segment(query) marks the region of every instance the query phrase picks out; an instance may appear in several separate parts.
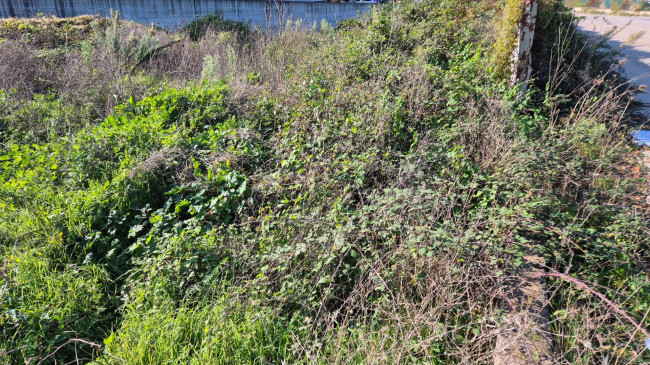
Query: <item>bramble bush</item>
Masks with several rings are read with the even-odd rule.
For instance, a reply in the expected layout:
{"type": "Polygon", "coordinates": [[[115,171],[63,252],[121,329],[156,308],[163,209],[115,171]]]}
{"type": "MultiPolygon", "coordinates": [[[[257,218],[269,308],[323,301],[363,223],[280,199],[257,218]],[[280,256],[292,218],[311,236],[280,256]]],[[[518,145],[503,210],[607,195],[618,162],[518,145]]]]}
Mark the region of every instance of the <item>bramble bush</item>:
{"type": "MultiPolygon", "coordinates": [[[[516,276],[531,251],[544,257],[548,266],[587,281],[642,323],[650,301],[645,254],[648,248],[647,206],[629,198],[641,190],[644,182],[630,173],[630,152],[621,120],[629,95],[612,71],[590,76],[572,67],[604,67],[603,58],[615,56],[604,48],[582,53],[595,43],[576,32],[571,14],[558,3],[547,14],[557,26],[548,28],[538,52],[547,62],[535,70],[538,81],[522,96],[501,77],[493,60],[496,17],[489,2],[403,1],[376,7],[369,15],[323,32],[288,29],[281,33],[232,37],[229,32],[203,34],[199,40],[180,33],[179,44],[163,49],[132,75],[117,61],[94,63],[111,57],[104,44],[89,37],[87,67],[114,75],[105,85],[134,85],[135,93],[115,97],[117,106],[99,123],[93,110],[75,115],[67,106],[87,99],[56,89],[29,102],[7,92],[0,96],[0,120],[3,130],[0,158],[0,330],[0,360],[7,363],[44,360],[142,364],[183,363],[490,363],[511,276],[516,276]],[[63,116],[53,128],[35,122],[63,116]],[[551,63],[562,72],[543,78],[551,63]],[[175,70],[189,60],[197,61],[183,73],[175,70]],[[560,58],[551,58],[553,46],[564,50],[560,58]]],[[[596,363],[617,355],[620,362],[647,362],[640,337],[601,303],[563,282],[549,282],[557,363],[596,363]]]]}

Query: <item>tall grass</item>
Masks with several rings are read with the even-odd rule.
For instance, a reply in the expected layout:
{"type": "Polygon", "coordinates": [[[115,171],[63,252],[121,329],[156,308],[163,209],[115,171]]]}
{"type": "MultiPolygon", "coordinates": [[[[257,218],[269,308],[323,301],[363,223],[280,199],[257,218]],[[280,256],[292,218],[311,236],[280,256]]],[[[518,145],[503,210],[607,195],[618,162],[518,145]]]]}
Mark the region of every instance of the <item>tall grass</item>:
{"type": "MultiPolygon", "coordinates": [[[[522,97],[500,75],[492,58],[498,21],[488,2],[401,1],[322,32],[288,28],[279,34],[237,33],[219,30],[172,34],[114,19],[96,23],[60,57],[42,57],[51,78],[45,85],[29,63],[12,65],[20,76],[0,97],[0,121],[3,127],[0,177],[1,313],[0,361],[130,363],[489,363],[511,287],[529,251],[544,256],[548,266],[589,283],[643,325],[649,300],[644,254],[648,247],[647,207],[629,197],[642,190],[643,181],[634,175],[625,136],[625,112],[630,94],[610,66],[616,55],[576,32],[570,12],[558,3],[547,3],[535,52],[535,85],[522,97]]],[[[615,317],[609,307],[562,282],[549,282],[556,363],[647,362],[639,334],[615,317]]],[[[34,56],[47,47],[16,36],[2,47],[30,46],[34,56]]]]}

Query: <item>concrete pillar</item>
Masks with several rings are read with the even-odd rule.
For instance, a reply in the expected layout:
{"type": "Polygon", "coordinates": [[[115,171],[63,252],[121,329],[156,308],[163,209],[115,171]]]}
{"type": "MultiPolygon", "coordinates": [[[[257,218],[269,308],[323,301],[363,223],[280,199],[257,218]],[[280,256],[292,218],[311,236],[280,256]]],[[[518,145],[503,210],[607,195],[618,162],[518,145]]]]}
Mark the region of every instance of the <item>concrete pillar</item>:
{"type": "Polygon", "coordinates": [[[521,20],[518,25],[517,38],[517,42],[512,54],[511,63],[511,77],[510,82],[512,86],[519,85],[521,94],[526,92],[532,71],[532,65],[531,52],[533,44],[535,27],[539,2],[539,0],[524,0],[522,6],[523,8],[521,20]]]}

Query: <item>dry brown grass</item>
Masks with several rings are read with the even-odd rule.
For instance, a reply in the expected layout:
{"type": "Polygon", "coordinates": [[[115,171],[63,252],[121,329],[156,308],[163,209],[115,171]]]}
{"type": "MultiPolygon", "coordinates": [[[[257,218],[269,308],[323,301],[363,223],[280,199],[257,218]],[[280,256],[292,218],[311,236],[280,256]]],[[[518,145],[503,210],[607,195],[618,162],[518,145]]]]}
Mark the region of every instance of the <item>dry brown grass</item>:
{"type": "Polygon", "coordinates": [[[133,168],[129,175],[129,179],[144,178],[153,181],[160,181],[162,180],[171,181],[179,185],[183,185],[195,180],[190,162],[187,158],[188,153],[177,147],[169,147],[157,151],[153,153],[146,159],[133,168]]]}
{"type": "Polygon", "coordinates": [[[13,40],[9,40],[0,43],[0,89],[6,90],[10,90],[14,89],[20,97],[29,98],[38,93],[45,93],[53,85],[54,72],[49,62],[43,57],[38,57],[39,50],[38,49],[13,40]]]}
{"type": "MultiPolygon", "coordinates": [[[[317,57],[325,55],[344,61],[348,48],[324,45],[323,39],[306,32],[288,31],[279,34],[259,35],[243,41],[226,32],[211,32],[195,43],[182,33],[174,44],[150,57],[133,75],[134,57],[112,51],[105,38],[97,38],[93,53],[71,52],[62,60],[41,66],[35,54],[20,50],[18,41],[0,43],[0,57],[8,61],[0,64],[0,78],[11,77],[6,85],[18,85],[27,96],[54,84],[55,89],[81,103],[92,103],[98,116],[109,115],[114,105],[132,95],[138,98],[151,90],[149,82],[180,86],[202,81],[228,80],[231,95],[228,102],[238,117],[255,119],[254,108],[248,101],[267,94],[277,100],[271,113],[294,119],[289,130],[271,135],[269,144],[278,162],[291,159],[298,141],[320,146],[320,155],[306,163],[304,173],[282,171],[264,178],[255,199],[271,201],[282,192],[288,198],[313,195],[324,200],[309,206],[316,214],[302,217],[301,229],[286,237],[286,248],[303,243],[311,229],[329,230],[357,249],[363,272],[347,286],[330,284],[320,296],[320,307],[305,329],[306,337],[295,337],[296,353],[310,361],[343,364],[364,360],[369,363],[444,362],[467,364],[489,363],[502,320],[500,307],[517,288],[510,287],[517,271],[501,272],[513,256],[509,250],[517,247],[517,229],[526,224],[539,224],[538,233],[562,235],[562,230],[543,220],[545,212],[519,216],[522,200],[512,199],[498,207],[515,211],[508,216],[470,207],[477,192],[485,175],[500,181],[520,181],[526,197],[553,193],[575,205],[577,225],[588,220],[594,208],[584,197],[607,172],[608,166],[582,166],[583,161],[604,160],[623,149],[620,120],[630,95],[623,85],[608,90],[603,87],[610,74],[590,78],[588,72],[568,82],[576,84],[573,109],[561,105],[560,85],[576,75],[574,65],[560,62],[551,73],[550,121],[536,141],[523,140],[511,108],[494,90],[462,98],[452,142],[465,148],[466,159],[476,164],[478,171],[469,181],[439,168],[453,162],[446,152],[431,156],[441,137],[426,119],[431,115],[441,116],[447,103],[443,81],[428,76],[436,73],[416,61],[401,71],[400,78],[388,80],[378,71],[366,81],[355,75],[355,63],[335,64],[317,57]],[[408,126],[420,134],[417,145],[400,155],[391,149],[411,148],[399,145],[391,125],[394,118],[392,92],[401,96],[408,126]],[[374,205],[365,222],[355,222],[344,228],[327,226],[328,214],[339,198],[354,208],[374,205]],[[359,150],[373,152],[363,160],[364,187],[342,182],[341,156],[360,156],[359,150]],[[318,85],[331,100],[313,109],[298,97],[317,74],[325,74],[323,85],[318,85]],[[325,123],[344,120],[341,110],[355,116],[367,130],[356,134],[347,123],[331,129],[325,123]],[[23,57],[28,61],[25,72],[10,76],[23,57]],[[428,236],[440,223],[446,239],[428,236]],[[441,243],[430,257],[418,250],[441,243]],[[383,153],[400,161],[396,163],[376,156],[383,153]],[[317,55],[309,54],[316,44],[322,47],[317,55]],[[294,115],[282,115],[286,108],[294,111],[294,115]],[[432,178],[418,181],[418,173],[432,178]],[[399,191],[382,191],[387,186],[399,191]],[[418,244],[411,242],[423,234],[418,244]]],[[[581,356],[586,364],[600,361],[613,350],[607,336],[632,340],[636,335],[627,328],[620,328],[610,309],[557,281],[550,286],[554,307],[553,332],[558,350],[556,364],[568,364],[581,356]]],[[[171,178],[180,185],[193,179],[185,150],[168,148],[155,152],[133,169],[129,177],[171,178]]],[[[336,251],[336,241],[314,244],[302,262],[289,252],[269,264],[296,265],[291,275],[299,278],[306,271],[301,264],[317,262],[319,253],[336,251]]],[[[123,45],[133,38],[151,36],[164,45],[176,39],[166,33],[124,22],[116,37],[123,45]]],[[[239,167],[249,162],[233,154],[206,155],[207,165],[229,163],[239,167]]],[[[579,242],[561,241],[565,256],[584,254],[579,242]]],[[[329,276],[343,276],[341,268],[348,251],[338,252],[329,276]]],[[[282,275],[270,273],[267,286],[271,292],[284,284],[282,275]]],[[[233,241],[235,251],[247,252],[251,247],[233,241]]],[[[241,129],[234,138],[257,139],[241,129]]],[[[277,225],[291,233],[292,226],[278,219],[277,225]]],[[[259,224],[265,213],[258,211],[251,224],[259,224]]],[[[317,287],[319,277],[313,274],[308,285],[317,287]]],[[[616,197],[605,197],[602,201],[613,203],[616,197]]],[[[491,80],[471,80],[482,85],[491,80]]]]}

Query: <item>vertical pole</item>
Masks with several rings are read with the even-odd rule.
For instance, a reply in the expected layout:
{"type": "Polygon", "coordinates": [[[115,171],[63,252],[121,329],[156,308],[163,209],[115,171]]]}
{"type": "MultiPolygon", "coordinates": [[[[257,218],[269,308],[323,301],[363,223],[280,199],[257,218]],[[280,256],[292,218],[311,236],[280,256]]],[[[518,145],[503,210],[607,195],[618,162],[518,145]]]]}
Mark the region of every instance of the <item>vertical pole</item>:
{"type": "Polygon", "coordinates": [[[518,85],[522,94],[526,92],[532,71],[531,49],[532,50],[539,0],[524,0],[522,5],[523,7],[522,16],[518,25],[517,38],[517,42],[511,58],[511,78],[510,82],[513,86],[518,85]]]}

